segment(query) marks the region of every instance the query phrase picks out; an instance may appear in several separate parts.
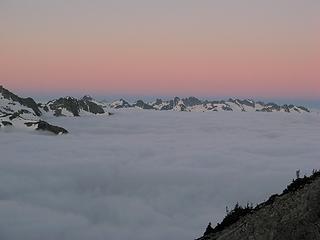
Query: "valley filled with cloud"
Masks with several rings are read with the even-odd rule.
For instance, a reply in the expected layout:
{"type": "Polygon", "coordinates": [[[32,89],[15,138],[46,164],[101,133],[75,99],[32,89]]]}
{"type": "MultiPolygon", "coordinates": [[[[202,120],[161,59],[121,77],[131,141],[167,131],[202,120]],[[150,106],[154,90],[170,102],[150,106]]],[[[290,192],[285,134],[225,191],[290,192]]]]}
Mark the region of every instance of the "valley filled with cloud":
{"type": "Polygon", "coordinates": [[[63,239],[74,240],[91,239],[136,240],[191,239],[201,236],[209,220],[214,225],[224,217],[226,206],[232,207],[238,202],[244,204],[251,202],[255,204],[265,200],[272,194],[280,192],[295,176],[295,171],[301,168],[301,174],[310,174],[313,168],[318,168],[320,152],[320,115],[315,112],[309,114],[220,112],[187,112],[128,110],[115,110],[115,114],[111,116],[60,117],[49,119],[52,123],[65,126],[71,133],[60,136],[54,136],[47,133],[5,129],[1,131],[0,144],[0,239],[50,240],[63,239]]]}

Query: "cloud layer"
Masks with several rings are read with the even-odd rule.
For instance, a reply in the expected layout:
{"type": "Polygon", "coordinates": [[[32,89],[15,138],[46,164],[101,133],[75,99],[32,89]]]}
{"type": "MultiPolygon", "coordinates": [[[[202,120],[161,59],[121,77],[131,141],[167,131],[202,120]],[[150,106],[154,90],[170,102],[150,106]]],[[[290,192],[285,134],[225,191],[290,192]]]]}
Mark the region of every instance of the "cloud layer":
{"type": "Polygon", "coordinates": [[[303,173],[318,167],[320,152],[318,145],[320,138],[320,123],[318,114],[247,113],[197,113],[134,111],[120,111],[111,117],[91,117],[50,119],[53,123],[64,126],[72,133],[65,136],[55,137],[37,133],[0,131],[0,240],[21,240],[64,239],[68,240],[105,239],[119,240],[128,239],[138,240],[153,239],[192,239],[201,235],[208,221],[216,222],[221,220],[225,213],[226,205],[230,207],[238,201],[242,203],[249,201],[256,203],[264,200],[272,193],[281,191],[295,173],[295,169],[301,169],[303,173]]]}

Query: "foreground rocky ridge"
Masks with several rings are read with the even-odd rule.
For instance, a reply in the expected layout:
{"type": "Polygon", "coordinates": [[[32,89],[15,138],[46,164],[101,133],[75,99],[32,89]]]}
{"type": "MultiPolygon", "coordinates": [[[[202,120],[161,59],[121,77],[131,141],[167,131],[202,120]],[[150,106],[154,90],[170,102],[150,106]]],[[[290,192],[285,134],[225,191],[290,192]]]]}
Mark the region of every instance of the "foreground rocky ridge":
{"type": "Polygon", "coordinates": [[[103,106],[88,96],[84,96],[82,99],[78,99],[70,97],[60,98],[56,100],[49,101],[48,103],[37,103],[31,98],[22,98],[13,93],[1,86],[0,87],[0,128],[24,128],[38,130],[48,131],[54,134],[65,134],[69,132],[61,127],[52,125],[42,119],[46,118],[62,116],[78,116],[92,114],[105,114],[109,115],[109,113],[104,110],[103,106]]]}
{"type": "Polygon", "coordinates": [[[320,239],[320,172],[316,172],[310,177],[299,178],[295,180],[285,189],[281,195],[273,195],[265,202],[254,208],[248,206],[243,208],[238,205],[229,213],[223,221],[214,228],[208,227],[203,237],[199,238],[198,240],[262,240],[316,240],[320,239]]]}

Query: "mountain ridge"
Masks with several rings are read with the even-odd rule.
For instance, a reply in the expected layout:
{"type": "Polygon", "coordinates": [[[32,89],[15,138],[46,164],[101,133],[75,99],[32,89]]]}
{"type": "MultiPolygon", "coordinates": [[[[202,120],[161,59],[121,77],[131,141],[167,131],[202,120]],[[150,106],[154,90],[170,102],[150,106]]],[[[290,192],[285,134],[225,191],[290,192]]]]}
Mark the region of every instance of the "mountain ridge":
{"type": "MultiPolygon", "coordinates": [[[[43,103],[37,103],[32,97],[23,98],[13,93],[0,85],[0,115],[0,127],[17,126],[15,125],[31,127],[37,130],[47,127],[49,131],[53,129],[50,124],[43,124],[44,119],[67,116],[74,117],[79,117],[85,115],[102,115],[100,114],[111,115],[107,109],[127,109],[134,108],[146,110],[171,111],[190,112],[214,112],[229,111],[252,112],[285,112],[308,113],[311,111],[307,108],[302,106],[297,106],[290,104],[279,105],[275,103],[266,103],[249,99],[239,99],[231,98],[227,100],[201,100],[195,97],[191,97],[183,98],[175,97],[169,100],[163,100],[159,98],[152,102],[147,102],[140,100],[130,103],[122,98],[119,100],[109,103],[105,103],[94,100],[92,97],[87,95],[81,98],[76,98],[69,96],[56,99],[43,103]],[[39,124],[29,124],[32,121],[39,124]]],[[[59,131],[57,127],[56,130],[50,132],[59,133],[67,133],[67,129],[59,131]]]]}
{"type": "Polygon", "coordinates": [[[37,103],[32,97],[22,98],[2,86],[0,86],[0,128],[8,128],[17,127],[38,130],[44,130],[56,134],[65,134],[69,132],[61,127],[52,125],[43,120],[50,117],[71,116],[77,117],[84,114],[105,114],[109,115],[109,113],[104,110],[104,106],[99,103],[89,96],[85,96],[81,99],[77,99],[72,97],[64,97],[50,101],[46,103],[37,103]]]}
{"type": "Polygon", "coordinates": [[[261,101],[255,101],[251,99],[242,99],[230,98],[227,100],[201,100],[195,97],[191,96],[192,97],[183,98],[175,97],[169,100],[163,100],[159,98],[152,102],[146,102],[142,100],[138,100],[134,103],[130,103],[122,98],[118,100],[111,102],[108,106],[113,109],[130,108],[138,108],[148,110],[170,110],[174,111],[205,112],[233,111],[252,112],[288,112],[286,113],[295,112],[301,113],[306,112],[310,112],[309,108],[302,106],[298,106],[291,104],[286,104],[280,105],[272,102],[268,103],[265,103],[261,101]]]}
{"type": "Polygon", "coordinates": [[[280,194],[274,194],[266,201],[258,205],[254,208],[248,205],[244,208],[236,204],[235,209],[228,213],[221,223],[220,223],[213,229],[210,222],[203,236],[196,240],[243,240],[247,239],[264,240],[312,240],[316,240],[320,239],[320,172],[314,170],[312,175],[309,177],[304,176],[303,178],[298,177],[280,194]]]}

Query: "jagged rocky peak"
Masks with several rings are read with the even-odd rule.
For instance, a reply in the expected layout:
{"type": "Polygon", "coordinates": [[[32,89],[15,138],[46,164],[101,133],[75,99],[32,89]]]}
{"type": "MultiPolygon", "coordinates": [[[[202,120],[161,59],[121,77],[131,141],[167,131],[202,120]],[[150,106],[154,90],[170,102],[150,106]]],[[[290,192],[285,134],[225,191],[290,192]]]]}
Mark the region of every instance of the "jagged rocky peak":
{"type": "Polygon", "coordinates": [[[179,101],[175,106],[173,109],[173,110],[178,111],[183,111],[181,112],[187,111],[187,107],[186,106],[183,102],[184,101],[179,101]]]}
{"type": "Polygon", "coordinates": [[[11,127],[11,126],[15,127],[39,130],[44,130],[58,134],[67,133],[68,131],[63,128],[49,124],[44,119],[54,116],[79,116],[82,114],[105,114],[112,115],[109,113],[104,111],[104,106],[90,96],[87,95],[80,99],[68,96],[53,100],[46,103],[37,103],[31,98],[22,98],[13,93],[1,86],[0,87],[0,127],[3,128],[11,127]]]}
{"type": "Polygon", "coordinates": [[[283,111],[288,113],[293,112],[299,112],[297,113],[305,112],[309,112],[311,111],[307,108],[302,106],[296,106],[292,104],[288,105],[287,104],[281,105],[283,106],[274,103],[270,103],[264,104],[263,102],[259,102],[260,105],[264,107],[261,108],[256,110],[257,111],[266,112],[283,111]]]}
{"type": "Polygon", "coordinates": [[[161,99],[156,99],[155,103],[152,105],[161,105],[163,102],[163,100],[161,99]]]}
{"type": "Polygon", "coordinates": [[[0,127],[8,129],[11,128],[18,128],[36,130],[43,130],[51,132],[55,134],[60,134],[69,133],[66,129],[56,126],[50,124],[40,119],[40,116],[42,116],[42,112],[39,110],[42,108],[42,104],[38,104],[31,98],[22,98],[13,93],[6,89],[2,86],[0,86],[0,127]]]}
{"type": "MultiPolygon", "coordinates": [[[[17,105],[15,104],[22,105],[22,107],[26,107],[29,112],[30,108],[32,112],[33,111],[36,116],[41,116],[42,113],[41,112],[39,108],[37,103],[30,97],[26,98],[22,98],[13,93],[6,89],[2,86],[0,86],[0,93],[2,97],[2,99],[5,99],[9,101],[5,104],[7,105],[6,107],[1,110],[3,110],[7,109],[7,111],[12,112],[14,112],[15,107],[13,106],[17,105]]],[[[5,111],[0,111],[3,112],[5,111]]]]}
{"type": "Polygon", "coordinates": [[[190,97],[182,99],[183,102],[185,106],[192,106],[199,105],[203,104],[203,102],[197,98],[195,97],[190,97]]]}
{"type": "MultiPolygon", "coordinates": [[[[99,103],[91,97],[89,96],[85,96],[82,99],[83,102],[84,101],[83,107],[82,105],[84,111],[89,112],[95,114],[101,114],[105,113],[104,108],[103,110],[103,105],[99,103]]],[[[80,101],[81,103],[81,100],[80,101]]]]}
{"type": "Polygon", "coordinates": [[[135,106],[142,109],[146,109],[151,110],[149,109],[154,109],[154,108],[153,106],[146,103],[142,100],[138,100],[135,104],[134,106],[135,106]]]}
{"type": "Polygon", "coordinates": [[[122,98],[119,100],[113,101],[110,105],[110,107],[115,109],[124,108],[129,108],[133,106],[131,105],[130,105],[128,101],[127,101],[122,98]]]}
{"type": "Polygon", "coordinates": [[[309,109],[303,106],[298,106],[297,108],[301,110],[309,113],[311,111],[309,109]]]}
{"type": "Polygon", "coordinates": [[[203,236],[197,240],[245,240],[249,239],[262,240],[299,240],[303,239],[308,240],[320,240],[320,172],[314,170],[313,174],[309,177],[304,176],[303,179],[299,177],[289,184],[282,194],[274,194],[265,202],[258,205],[254,208],[253,206],[248,204],[244,207],[237,204],[233,210],[229,211],[221,223],[214,227],[209,224],[203,236]]]}
{"type": "Polygon", "coordinates": [[[87,101],[94,101],[94,100],[90,95],[86,95],[84,96],[83,96],[82,100],[87,101]]]}
{"type": "MultiPolygon", "coordinates": [[[[105,112],[102,105],[97,104],[90,96],[85,96],[81,99],[77,99],[73,97],[62,97],[56,100],[51,101],[46,104],[47,108],[53,111],[54,111],[54,116],[69,116],[70,114],[73,116],[79,116],[82,111],[95,114],[101,114],[105,113],[105,112]]],[[[47,109],[42,108],[45,110],[47,109]]]]}
{"type": "Polygon", "coordinates": [[[253,100],[247,99],[241,100],[237,99],[237,100],[240,104],[245,105],[251,107],[255,108],[253,107],[255,107],[255,102],[253,100]]]}
{"type": "Polygon", "coordinates": [[[174,106],[175,106],[179,103],[180,99],[179,97],[174,97],[173,102],[174,106]]]}

